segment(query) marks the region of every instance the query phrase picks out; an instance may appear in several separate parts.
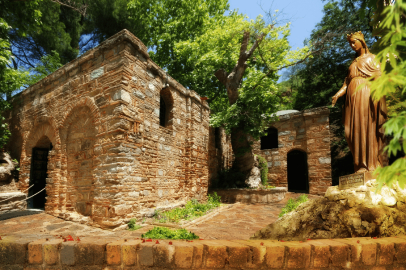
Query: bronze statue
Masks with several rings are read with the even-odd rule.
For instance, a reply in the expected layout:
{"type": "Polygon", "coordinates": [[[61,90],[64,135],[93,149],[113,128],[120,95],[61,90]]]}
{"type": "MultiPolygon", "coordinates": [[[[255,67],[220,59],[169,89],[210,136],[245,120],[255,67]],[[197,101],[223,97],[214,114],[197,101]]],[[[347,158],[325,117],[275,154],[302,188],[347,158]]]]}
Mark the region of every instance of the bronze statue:
{"type": "Polygon", "coordinates": [[[355,173],[375,170],[379,165],[383,165],[381,152],[383,147],[384,141],[383,125],[387,117],[387,110],[385,97],[376,102],[372,99],[369,87],[365,85],[359,88],[358,86],[365,83],[367,78],[380,76],[381,73],[379,64],[375,62],[375,55],[370,53],[364,39],[364,35],[360,31],[346,36],[352,49],[356,52],[357,56],[350,65],[348,74],[341,89],[332,97],[332,106],[334,106],[338,98],[346,94],[346,98],[343,116],[343,120],[345,128],[345,137],[353,156],[355,173]]]}

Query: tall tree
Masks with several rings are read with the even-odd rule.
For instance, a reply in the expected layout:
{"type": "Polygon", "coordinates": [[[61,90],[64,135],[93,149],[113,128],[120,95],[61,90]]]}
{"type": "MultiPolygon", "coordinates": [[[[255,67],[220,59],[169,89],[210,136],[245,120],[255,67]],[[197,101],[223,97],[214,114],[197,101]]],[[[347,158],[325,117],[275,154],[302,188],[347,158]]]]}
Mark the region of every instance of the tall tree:
{"type": "Polygon", "coordinates": [[[17,31],[22,35],[23,35],[32,30],[38,29],[39,25],[40,13],[38,9],[39,1],[35,0],[35,1],[26,2],[6,1],[0,1],[0,149],[6,144],[10,134],[7,124],[3,115],[4,111],[10,108],[9,100],[13,91],[21,87],[24,83],[28,74],[20,70],[14,68],[12,62],[13,61],[10,44],[10,31],[17,31]],[[16,19],[18,15],[20,19],[16,19]]]}
{"type": "MultiPolygon", "coordinates": [[[[36,64],[41,62],[42,58],[50,54],[54,51],[59,54],[62,65],[76,58],[79,52],[79,42],[83,26],[83,17],[79,12],[72,8],[50,0],[42,0],[38,2],[38,7],[37,11],[40,16],[38,20],[40,27],[31,27],[26,31],[22,32],[18,27],[11,24],[12,28],[9,32],[12,51],[15,58],[15,67],[23,66],[27,68],[35,68],[36,64]]],[[[9,15],[11,22],[19,21],[20,18],[18,13],[10,13],[9,15]]]]}
{"type": "Polygon", "coordinates": [[[176,57],[194,67],[190,72],[181,77],[186,85],[204,95],[208,95],[211,100],[210,106],[212,110],[211,125],[224,127],[231,137],[233,151],[236,157],[233,166],[234,171],[240,172],[248,177],[253,167],[254,159],[251,146],[252,142],[248,137],[257,139],[262,135],[269,124],[274,119],[273,115],[279,108],[280,95],[276,85],[278,77],[276,72],[278,68],[304,56],[307,52],[307,48],[297,52],[291,52],[287,39],[289,32],[288,25],[279,27],[268,25],[260,18],[254,21],[247,21],[243,15],[234,13],[215,24],[200,36],[192,40],[177,43],[175,49],[176,57]]]}
{"type": "Polygon", "coordinates": [[[372,14],[372,8],[367,8],[366,16],[360,17],[360,12],[364,1],[342,0],[337,1],[331,0],[325,4],[323,11],[324,15],[320,23],[318,23],[312,33],[308,42],[315,53],[313,58],[309,58],[302,67],[296,71],[295,76],[299,77],[301,82],[297,87],[297,94],[294,103],[294,108],[300,110],[329,105],[331,102],[331,98],[337,90],[341,87],[350,63],[354,57],[354,53],[348,45],[346,38],[346,34],[358,31],[362,31],[370,48],[374,40],[371,34],[372,29],[369,24],[372,14]]]}

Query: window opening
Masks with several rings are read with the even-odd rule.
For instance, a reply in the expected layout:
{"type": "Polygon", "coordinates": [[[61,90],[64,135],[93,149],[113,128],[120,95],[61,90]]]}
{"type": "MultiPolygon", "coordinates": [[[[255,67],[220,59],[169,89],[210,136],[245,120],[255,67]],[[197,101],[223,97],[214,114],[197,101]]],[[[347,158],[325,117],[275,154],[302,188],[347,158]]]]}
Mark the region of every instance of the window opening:
{"type": "Polygon", "coordinates": [[[166,126],[166,105],[164,100],[161,96],[160,99],[160,110],[159,115],[160,125],[164,127],[166,126]]]}
{"type": "Polygon", "coordinates": [[[269,127],[267,131],[267,135],[262,137],[261,138],[261,150],[268,149],[278,148],[278,131],[276,128],[272,127],[269,127]]]}

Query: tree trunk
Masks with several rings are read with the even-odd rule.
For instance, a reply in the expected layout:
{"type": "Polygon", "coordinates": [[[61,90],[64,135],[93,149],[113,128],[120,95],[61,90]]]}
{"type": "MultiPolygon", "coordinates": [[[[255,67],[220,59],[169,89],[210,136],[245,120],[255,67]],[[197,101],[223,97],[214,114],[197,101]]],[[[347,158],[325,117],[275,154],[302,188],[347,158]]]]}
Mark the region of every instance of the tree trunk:
{"type": "MultiPolygon", "coordinates": [[[[246,61],[250,58],[264,36],[264,34],[262,34],[257,38],[252,47],[248,51],[247,49],[250,36],[250,32],[245,31],[244,34],[242,44],[241,42],[240,54],[239,58],[231,73],[227,73],[224,69],[220,69],[215,72],[215,75],[220,82],[226,87],[230,106],[237,102],[239,95],[238,89],[239,89],[245,71],[247,67],[246,61]]],[[[254,170],[256,162],[251,145],[248,139],[248,135],[244,131],[244,123],[240,123],[239,127],[231,129],[231,141],[232,147],[235,157],[232,167],[234,171],[243,173],[246,177],[246,183],[250,182],[253,177],[256,179],[258,178],[258,169],[254,170]]]]}
{"type": "Polygon", "coordinates": [[[233,170],[244,173],[248,175],[255,163],[254,157],[251,146],[248,140],[248,135],[244,132],[242,127],[240,128],[235,128],[231,130],[231,143],[233,151],[235,158],[233,164],[233,170]]]}

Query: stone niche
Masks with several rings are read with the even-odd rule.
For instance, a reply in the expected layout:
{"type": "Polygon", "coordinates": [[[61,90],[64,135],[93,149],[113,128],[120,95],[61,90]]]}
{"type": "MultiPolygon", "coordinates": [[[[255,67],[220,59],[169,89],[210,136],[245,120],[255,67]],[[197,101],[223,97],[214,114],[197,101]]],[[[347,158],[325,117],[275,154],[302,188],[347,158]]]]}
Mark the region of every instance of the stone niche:
{"type": "Polygon", "coordinates": [[[293,111],[278,112],[279,121],[269,127],[267,136],[263,137],[258,141],[253,143],[254,153],[263,157],[268,161],[268,180],[269,184],[279,187],[287,187],[289,191],[309,193],[319,195],[324,195],[328,187],[332,185],[329,121],[329,111],[327,107],[322,107],[299,112],[293,111]]]}
{"type": "Polygon", "coordinates": [[[45,190],[28,203],[29,207],[44,208],[47,213],[66,219],[102,227],[114,227],[124,224],[131,218],[152,215],[155,209],[165,209],[181,205],[193,198],[204,201],[207,195],[209,168],[208,162],[209,118],[209,106],[195,92],[182,86],[151,60],[143,43],[127,30],[123,30],[19,94],[13,98],[13,108],[8,117],[12,137],[8,147],[12,157],[19,161],[21,169],[17,186],[20,191],[24,191],[33,184],[33,191],[45,190]]]}

